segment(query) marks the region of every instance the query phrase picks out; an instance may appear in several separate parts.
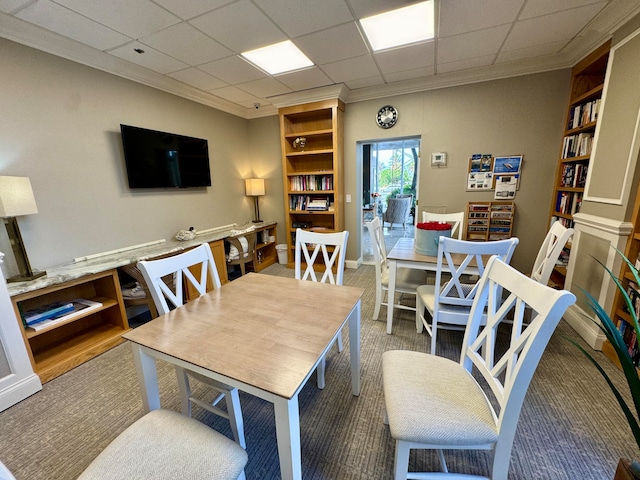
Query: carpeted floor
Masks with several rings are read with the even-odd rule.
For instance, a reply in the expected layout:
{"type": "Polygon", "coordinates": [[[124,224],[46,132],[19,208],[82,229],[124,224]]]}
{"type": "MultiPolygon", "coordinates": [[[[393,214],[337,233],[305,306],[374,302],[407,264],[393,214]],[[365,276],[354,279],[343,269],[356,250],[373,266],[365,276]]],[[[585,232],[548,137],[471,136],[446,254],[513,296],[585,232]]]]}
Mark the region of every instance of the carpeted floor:
{"type": "MultiPolygon", "coordinates": [[[[612,480],[618,458],[639,456],[628,427],[608,388],[595,370],[563,336],[577,337],[567,323],[561,322],[542,359],[526,398],[513,449],[509,478],[513,480],[560,479],[612,480]]],[[[0,413],[0,458],[19,480],[73,480],[109,442],[142,414],[140,395],[129,345],[123,344],[47,383],[41,392],[0,413]]],[[[427,350],[427,335],[417,335],[411,312],[398,312],[393,335],[386,335],[384,321],[372,321],[375,274],[372,266],[364,266],[356,270],[345,270],[345,284],[366,287],[362,308],[362,393],[356,398],[350,392],[348,342],[345,334],[345,351],[339,354],[335,348],[328,357],[325,390],[317,390],[313,376],[300,394],[302,465],[304,479],[392,479],[394,443],[382,421],[381,353],[390,349],[427,350]]],[[[279,472],[272,405],[241,392],[249,463],[246,469],[247,479],[278,479],[279,472]]],[[[180,410],[174,369],[159,362],[158,369],[162,405],[166,408],[180,410]]],[[[463,452],[449,455],[451,469],[461,468],[470,473],[488,474],[488,454],[484,452],[463,452]]],[[[457,358],[462,333],[444,331],[439,337],[439,355],[457,358]]],[[[437,457],[427,452],[412,452],[410,469],[437,469],[437,457]]],[[[197,410],[196,417],[229,436],[230,430],[226,421],[197,410]]],[[[293,277],[293,270],[275,264],[262,273],[293,277]]],[[[621,373],[602,356],[597,354],[620,385],[623,380],[621,373]]],[[[387,311],[382,307],[381,320],[387,311]]]]}

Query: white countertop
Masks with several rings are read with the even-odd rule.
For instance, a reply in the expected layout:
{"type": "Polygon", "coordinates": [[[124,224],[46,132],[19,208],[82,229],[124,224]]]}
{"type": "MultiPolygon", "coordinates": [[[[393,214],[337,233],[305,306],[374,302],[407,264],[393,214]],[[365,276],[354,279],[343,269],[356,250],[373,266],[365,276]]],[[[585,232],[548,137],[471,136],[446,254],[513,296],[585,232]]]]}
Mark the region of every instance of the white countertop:
{"type": "Polygon", "coordinates": [[[9,295],[12,296],[72,280],[88,275],[102,272],[166,254],[185,250],[203,243],[207,243],[223,239],[234,235],[235,231],[244,230],[253,225],[257,228],[267,227],[277,224],[273,221],[265,221],[260,223],[249,223],[241,226],[235,225],[220,228],[208,233],[199,234],[192,240],[184,241],[170,240],[130,249],[124,248],[116,252],[94,255],[79,261],[75,261],[46,269],[47,275],[31,281],[11,283],[7,284],[9,295]]]}

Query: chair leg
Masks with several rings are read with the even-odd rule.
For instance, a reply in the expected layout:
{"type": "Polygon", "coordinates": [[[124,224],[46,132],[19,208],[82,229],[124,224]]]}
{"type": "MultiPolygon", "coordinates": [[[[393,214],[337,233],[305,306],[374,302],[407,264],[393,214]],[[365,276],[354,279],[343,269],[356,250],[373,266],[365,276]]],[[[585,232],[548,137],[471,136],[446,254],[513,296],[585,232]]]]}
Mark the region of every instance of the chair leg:
{"type": "Polygon", "coordinates": [[[383,298],[382,300],[383,293],[381,287],[379,283],[376,287],[376,294],[374,311],[373,316],[373,320],[378,320],[381,305],[383,298]]]}
{"type": "Polygon", "coordinates": [[[432,321],[431,324],[431,349],[430,353],[435,356],[436,348],[437,326],[437,324],[436,312],[435,311],[431,316],[432,321]]]}
{"type": "Polygon", "coordinates": [[[225,391],[225,398],[230,425],[236,442],[242,447],[246,449],[246,443],[244,434],[243,419],[238,389],[235,388],[229,391],[225,391]]]}
{"type": "Polygon", "coordinates": [[[396,448],[394,464],[394,476],[395,480],[406,480],[408,475],[409,456],[410,450],[409,444],[400,440],[396,440],[396,448]]]}
{"type": "Polygon", "coordinates": [[[421,299],[421,296],[416,293],[416,312],[415,317],[416,327],[417,333],[422,333],[423,329],[423,325],[421,317],[424,313],[424,305],[421,299]]]}
{"type": "Polygon", "coordinates": [[[317,387],[320,389],[324,389],[325,385],[325,368],[326,362],[325,357],[323,357],[318,365],[316,370],[317,376],[317,387]]]}
{"type": "Polygon", "coordinates": [[[342,352],[344,347],[343,344],[342,332],[341,330],[337,337],[338,351],[341,352],[342,352]]]}
{"type": "Polygon", "coordinates": [[[183,368],[176,366],[175,369],[176,372],[181,401],[181,410],[182,414],[186,416],[191,417],[191,403],[189,399],[191,395],[190,385],[188,377],[186,372],[183,368]]]}

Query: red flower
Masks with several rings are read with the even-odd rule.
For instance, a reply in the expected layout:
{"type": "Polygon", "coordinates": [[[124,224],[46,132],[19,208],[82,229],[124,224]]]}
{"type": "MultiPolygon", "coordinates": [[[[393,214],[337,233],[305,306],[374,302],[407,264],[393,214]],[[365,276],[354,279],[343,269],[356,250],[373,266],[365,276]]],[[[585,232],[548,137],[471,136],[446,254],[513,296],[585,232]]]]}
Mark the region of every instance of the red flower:
{"type": "Polygon", "coordinates": [[[416,227],[421,230],[444,231],[452,229],[452,225],[445,222],[441,222],[432,221],[428,222],[417,223],[416,227]]]}

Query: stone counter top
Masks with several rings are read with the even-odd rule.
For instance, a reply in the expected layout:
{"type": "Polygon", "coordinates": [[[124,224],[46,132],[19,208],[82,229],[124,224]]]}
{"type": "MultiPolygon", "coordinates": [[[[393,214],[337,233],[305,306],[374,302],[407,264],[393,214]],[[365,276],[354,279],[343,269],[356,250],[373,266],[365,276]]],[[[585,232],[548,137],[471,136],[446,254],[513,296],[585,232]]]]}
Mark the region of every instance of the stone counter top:
{"type": "Polygon", "coordinates": [[[265,221],[260,223],[250,223],[240,226],[236,224],[204,231],[196,236],[193,240],[179,241],[172,239],[168,241],[162,240],[141,246],[126,247],[113,252],[108,252],[87,256],[69,263],[51,267],[46,269],[47,275],[32,281],[11,283],[7,284],[9,295],[13,296],[69,281],[88,275],[98,273],[136,263],[141,260],[145,260],[159,256],[182,251],[201,244],[220,240],[234,235],[253,226],[259,228],[272,226],[277,223],[273,221],[265,221]]]}

